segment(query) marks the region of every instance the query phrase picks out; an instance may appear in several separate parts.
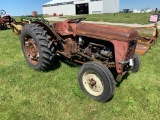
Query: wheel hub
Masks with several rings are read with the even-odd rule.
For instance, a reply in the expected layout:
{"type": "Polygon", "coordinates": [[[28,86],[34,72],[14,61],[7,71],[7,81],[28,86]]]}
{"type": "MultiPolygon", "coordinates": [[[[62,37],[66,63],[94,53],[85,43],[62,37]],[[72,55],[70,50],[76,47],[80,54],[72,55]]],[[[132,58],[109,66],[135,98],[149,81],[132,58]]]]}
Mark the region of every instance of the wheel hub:
{"type": "Polygon", "coordinates": [[[38,48],[35,42],[32,38],[25,38],[24,48],[25,52],[26,55],[28,60],[33,64],[37,64],[38,63],[39,55],[38,48]]]}
{"type": "Polygon", "coordinates": [[[83,79],[83,84],[86,90],[91,94],[95,96],[97,96],[101,95],[104,89],[103,83],[101,82],[100,77],[93,72],[86,72],[85,74],[84,72],[83,79]]]}
{"type": "Polygon", "coordinates": [[[95,86],[96,84],[96,82],[93,78],[88,81],[91,83],[89,83],[91,87],[95,86]]]}

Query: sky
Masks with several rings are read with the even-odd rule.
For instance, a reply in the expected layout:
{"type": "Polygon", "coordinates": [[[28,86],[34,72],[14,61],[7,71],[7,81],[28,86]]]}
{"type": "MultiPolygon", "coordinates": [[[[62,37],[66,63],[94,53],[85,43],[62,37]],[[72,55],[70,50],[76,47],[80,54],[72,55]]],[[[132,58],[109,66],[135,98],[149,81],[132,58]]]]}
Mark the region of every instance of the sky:
{"type": "MultiPolygon", "coordinates": [[[[30,15],[31,15],[32,11],[36,11],[40,14],[42,14],[42,5],[52,0],[0,0],[0,10],[4,10],[9,14],[12,16],[30,15]]],[[[160,10],[160,0],[120,0],[120,10],[126,9],[130,8],[128,9],[135,9],[140,10],[147,7],[147,8],[151,8],[151,9],[155,10],[155,8],[159,8],[160,10]]]]}

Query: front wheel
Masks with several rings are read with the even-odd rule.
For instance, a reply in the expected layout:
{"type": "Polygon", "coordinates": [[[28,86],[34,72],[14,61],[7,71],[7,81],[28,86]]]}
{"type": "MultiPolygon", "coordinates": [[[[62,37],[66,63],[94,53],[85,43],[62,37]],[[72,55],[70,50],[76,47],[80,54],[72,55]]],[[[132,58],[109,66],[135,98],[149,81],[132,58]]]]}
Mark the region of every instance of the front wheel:
{"type": "Polygon", "coordinates": [[[130,70],[135,73],[136,72],[139,70],[140,66],[140,58],[138,54],[136,52],[134,56],[133,63],[134,65],[133,66],[130,70]]]}
{"type": "Polygon", "coordinates": [[[108,68],[107,68],[103,65],[99,63],[95,62],[86,62],[81,68],[79,72],[79,74],[78,78],[80,86],[83,92],[84,92],[89,96],[95,100],[97,101],[104,102],[110,99],[113,95],[115,87],[114,84],[114,78],[112,74],[108,68]]]}

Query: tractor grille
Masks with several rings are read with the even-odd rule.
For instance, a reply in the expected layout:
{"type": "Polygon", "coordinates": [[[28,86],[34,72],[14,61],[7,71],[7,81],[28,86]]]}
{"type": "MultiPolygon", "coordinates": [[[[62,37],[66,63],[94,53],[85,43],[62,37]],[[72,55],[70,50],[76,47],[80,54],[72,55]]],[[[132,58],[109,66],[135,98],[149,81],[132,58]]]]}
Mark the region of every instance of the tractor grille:
{"type": "Polygon", "coordinates": [[[134,57],[136,45],[137,45],[137,40],[132,40],[134,41],[130,41],[129,43],[128,52],[127,50],[126,60],[132,59],[134,57]]]}

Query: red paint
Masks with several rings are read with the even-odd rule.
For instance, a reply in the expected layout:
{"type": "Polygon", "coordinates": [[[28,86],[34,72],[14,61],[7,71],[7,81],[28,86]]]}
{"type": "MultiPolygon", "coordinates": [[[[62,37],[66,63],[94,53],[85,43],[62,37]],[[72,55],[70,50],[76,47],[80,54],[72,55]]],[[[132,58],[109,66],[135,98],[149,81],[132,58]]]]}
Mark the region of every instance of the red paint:
{"type": "Polygon", "coordinates": [[[122,73],[123,71],[123,69],[124,65],[120,64],[119,65],[119,61],[122,61],[120,62],[125,61],[126,56],[128,48],[128,46],[129,46],[127,42],[123,41],[112,40],[111,42],[114,44],[115,58],[116,67],[117,73],[122,73]]]}

